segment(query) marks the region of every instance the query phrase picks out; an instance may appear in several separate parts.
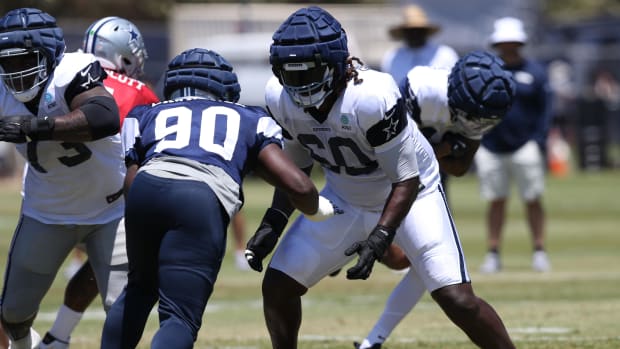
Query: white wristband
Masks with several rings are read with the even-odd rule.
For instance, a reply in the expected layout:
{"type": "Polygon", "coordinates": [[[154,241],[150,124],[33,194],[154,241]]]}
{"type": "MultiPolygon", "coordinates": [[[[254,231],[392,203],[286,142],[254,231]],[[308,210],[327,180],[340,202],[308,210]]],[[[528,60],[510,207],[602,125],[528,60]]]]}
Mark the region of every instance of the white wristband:
{"type": "Polygon", "coordinates": [[[322,196],[319,196],[318,205],[318,209],[316,213],[312,215],[305,215],[308,219],[313,221],[318,222],[322,221],[332,216],[336,213],[333,205],[331,201],[326,198],[322,196]]]}

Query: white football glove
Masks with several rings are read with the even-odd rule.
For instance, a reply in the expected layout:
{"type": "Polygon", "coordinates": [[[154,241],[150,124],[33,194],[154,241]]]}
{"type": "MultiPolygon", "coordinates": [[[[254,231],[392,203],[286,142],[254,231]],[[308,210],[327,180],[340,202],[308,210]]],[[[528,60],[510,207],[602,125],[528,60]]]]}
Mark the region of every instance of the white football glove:
{"type": "Polygon", "coordinates": [[[318,209],[316,213],[311,215],[305,215],[305,217],[312,221],[319,222],[324,220],[337,214],[341,214],[344,212],[336,206],[328,199],[322,196],[319,196],[319,200],[318,209]]]}

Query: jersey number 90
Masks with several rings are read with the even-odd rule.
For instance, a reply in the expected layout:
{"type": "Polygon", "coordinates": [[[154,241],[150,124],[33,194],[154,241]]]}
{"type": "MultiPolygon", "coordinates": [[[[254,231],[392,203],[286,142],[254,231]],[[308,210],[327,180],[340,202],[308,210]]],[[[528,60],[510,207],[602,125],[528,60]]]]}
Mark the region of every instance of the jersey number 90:
{"type": "MultiPolygon", "coordinates": [[[[228,161],[232,159],[235,148],[238,138],[240,123],[240,114],[233,109],[222,106],[213,106],[202,110],[200,124],[198,145],[206,151],[217,154],[228,161]],[[216,130],[224,128],[221,124],[223,120],[225,123],[225,135],[224,139],[219,139],[216,130]]],[[[166,149],[180,149],[189,145],[192,134],[192,109],[183,106],[162,110],[157,116],[155,122],[155,138],[160,140],[155,148],[155,152],[160,152],[166,149]],[[176,119],[176,123],[168,123],[172,119],[176,119]]]]}

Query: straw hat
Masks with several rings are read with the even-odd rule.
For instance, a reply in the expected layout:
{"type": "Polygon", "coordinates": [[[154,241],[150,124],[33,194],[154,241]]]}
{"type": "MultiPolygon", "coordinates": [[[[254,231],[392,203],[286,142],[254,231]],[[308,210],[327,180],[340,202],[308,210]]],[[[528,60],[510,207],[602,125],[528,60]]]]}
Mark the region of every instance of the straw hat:
{"type": "Polygon", "coordinates": [[[489,40],[489,44],[492,46],[499,43],[510,42],[514,42],[524,44],[527,42],[527,35],[524,30],[524,26],[522,21],[516,18],[512,17],[502,17],[504,18],[497,19],[494,23],[494,32],[490,35],[489,40]]]}
{"type": "Polygon", "coordinates": [[[403,31],[406,29],[427,29],[430,35],[440,31],[440,26],[432,23],[430,23],[424,10],[420,7],[416,5],[409,5],[403,8],[403,22],[400,24],[389,29],[390,36],[394,39],[401,39],[403,36],[403,31]]]}

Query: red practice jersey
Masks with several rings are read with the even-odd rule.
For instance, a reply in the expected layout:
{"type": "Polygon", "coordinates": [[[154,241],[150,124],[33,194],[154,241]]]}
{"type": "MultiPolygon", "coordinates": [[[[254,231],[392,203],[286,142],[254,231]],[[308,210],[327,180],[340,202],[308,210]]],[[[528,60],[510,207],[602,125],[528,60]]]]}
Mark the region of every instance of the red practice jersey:
{"type": "Polygon", "coordinates": [[[121,127],[125,117],[134,106],[159,102],[158,98],[152,90],[143,82],[129,77],[123,74],[106,69],[108,76],[104,81],[104,85],[108,91],[112,94],[119,108],[121,127]]]}

